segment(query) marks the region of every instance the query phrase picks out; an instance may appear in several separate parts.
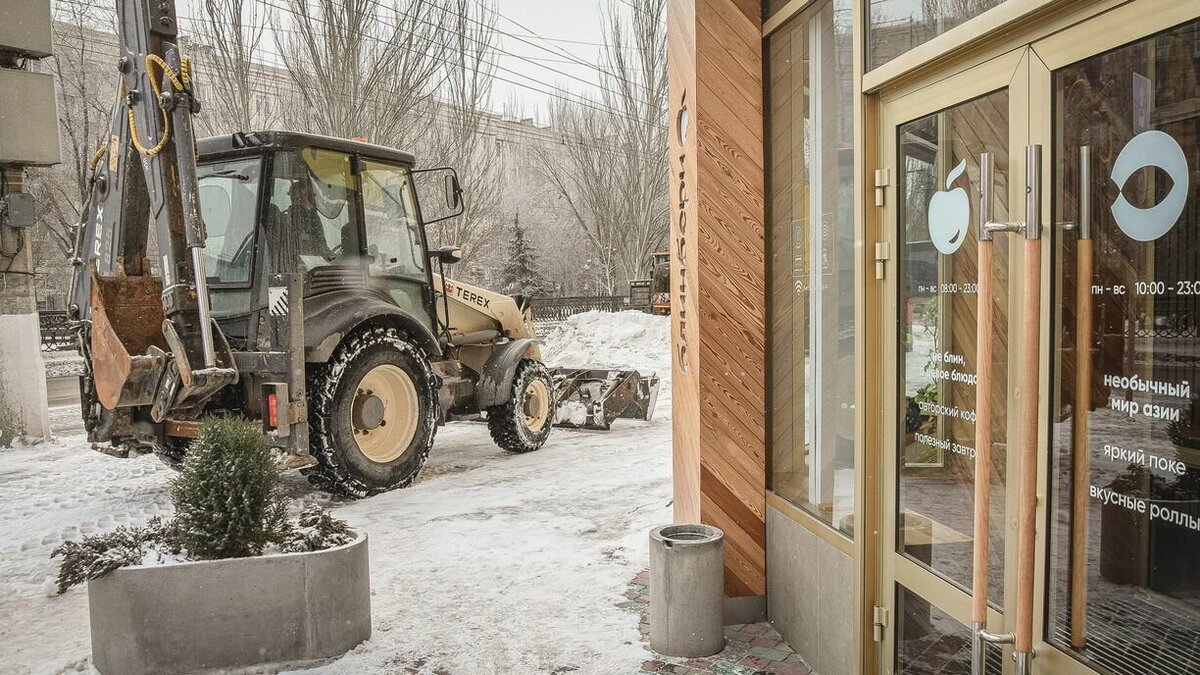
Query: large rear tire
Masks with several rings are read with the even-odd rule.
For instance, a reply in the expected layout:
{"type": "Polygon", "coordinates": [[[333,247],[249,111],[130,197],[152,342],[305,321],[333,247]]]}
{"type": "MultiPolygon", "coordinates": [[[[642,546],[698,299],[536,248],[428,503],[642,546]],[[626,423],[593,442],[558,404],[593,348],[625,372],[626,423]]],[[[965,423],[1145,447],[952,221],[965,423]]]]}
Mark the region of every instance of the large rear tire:
{"type": "Polygon", "coordinates": [[[552,426],[555,407],[553,381],[543,362],[523,358],[518,366],[513,380],[512,395],[508,402],[487,408],[487,418],[489,430],[494,441],[501,448],[514,453],[523,453],[537,450],[546,442],[552,426]]]}
{"type": "Polygon", "coordinates": [[[316,487],[347,497],[365,497],[410,485],[426,461],[436,432],[437,397],[435,379],[426,353],[398,329],[378,326],[351,335],[337,348],[328,363],[312,369],[308,377],[310,450],[319,465],[302,471],[316,487]]]}

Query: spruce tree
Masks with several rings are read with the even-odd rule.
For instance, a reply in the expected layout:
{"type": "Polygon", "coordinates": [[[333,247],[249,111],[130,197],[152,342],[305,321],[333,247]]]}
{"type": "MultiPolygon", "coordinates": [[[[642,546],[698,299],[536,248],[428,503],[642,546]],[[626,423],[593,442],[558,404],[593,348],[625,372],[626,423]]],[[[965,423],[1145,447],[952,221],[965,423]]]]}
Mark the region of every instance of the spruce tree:
{"type": "Polygon", "coordinates": [[[501,280],[503,292],[508,295],[519,294],[535,297],[543,297],[548,294],[549,285],[538,267],[536,250],[526,236],[525,228],[519,223],[519,212],[514,217],[511,236],[508,243],[508,258],[502,270],[501,280]]]}
{"type": "Polygon", "coordinates": [[[254,556],[260,554],[268,543],[280,543],[288,533],[286,503],[278,488],[279,480],[267,442],[258,428],[244,419],[232,417],[212,417],[205,420],[198,436],[190,447],[172,487],[172,493],[176,514],[175,525],[180,542],[193,559],[212,559],[254,556]]]}

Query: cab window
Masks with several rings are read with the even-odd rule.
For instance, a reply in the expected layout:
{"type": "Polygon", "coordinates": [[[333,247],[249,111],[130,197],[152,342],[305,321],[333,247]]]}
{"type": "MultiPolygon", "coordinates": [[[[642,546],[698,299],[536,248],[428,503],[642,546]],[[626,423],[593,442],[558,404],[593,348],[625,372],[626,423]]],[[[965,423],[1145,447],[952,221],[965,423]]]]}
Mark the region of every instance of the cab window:
{"type": "Polygon", "coordinates": [[[216,285],[233,285],[246,284],[250,281],[253,262],[255,231],[254,225],[260,184],[261,161],[258,157],[205,164],[198,167],[198,179],[201,213],[207,233],[204,250],[205,272],[208,283],[216,285]]]}
{"type": "Polygon", "coordinates": [[[266,220],[273,245],[272,269],[276,271],[308,271],[318,267],[337,264],[356,264],[361,250],[354,194],[357,190],[357,182],[352,172],[350,156],[344,153],[317,148],[306,148],[296,151],[277,154],[270,201],[266,220]]]}
{"type": "Polygon", "coordinates": [[[410,171],[406,168],[366,160],[362,164],[364,219],[369,267],[370,273],[381,276],[397,276],[424,279],[426,270],[424,248],[410,171]]]}

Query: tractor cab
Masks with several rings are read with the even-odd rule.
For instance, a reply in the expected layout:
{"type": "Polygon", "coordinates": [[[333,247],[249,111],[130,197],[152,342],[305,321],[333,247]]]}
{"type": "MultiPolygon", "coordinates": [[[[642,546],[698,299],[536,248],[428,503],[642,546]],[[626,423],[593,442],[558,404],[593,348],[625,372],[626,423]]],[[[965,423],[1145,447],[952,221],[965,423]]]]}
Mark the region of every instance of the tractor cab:
{"type": "Polygon", "coordinates": [[[303,274],[305,298],[343,291],[365,292],[391,304],[437,335],[428,247],[415,176],[426,185],[448,185],[447,210],[458,209],[457,179],[449,168],[414,173],[412,154],[363,142],[288,132],[260,132],[207,138],[199,142],[198,179],[201,209],[206,228],[205,266],[213,313],[231,340],[251,339],[257,315],[269,310],[271,277],[289,273],[303,274]],[[436,184],[424,173],[443,173],[445,180],[436,184]]]}

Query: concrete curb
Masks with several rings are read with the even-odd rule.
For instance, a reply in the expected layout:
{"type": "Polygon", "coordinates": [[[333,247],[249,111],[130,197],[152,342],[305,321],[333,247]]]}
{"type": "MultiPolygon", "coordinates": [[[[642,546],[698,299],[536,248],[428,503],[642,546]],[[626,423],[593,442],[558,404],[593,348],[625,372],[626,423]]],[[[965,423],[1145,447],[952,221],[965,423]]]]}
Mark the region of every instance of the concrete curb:
{"type": "Polygon", "coordinates": [[[340,547],[314,552],[118,569],[88,584],[93,666],[104,675],[178,674],[218,668],[234,668],[266,663],[311,660],[340,656],[371,636],[369,564],[367,536],[361,532],[355,541],[340,547]]]}

